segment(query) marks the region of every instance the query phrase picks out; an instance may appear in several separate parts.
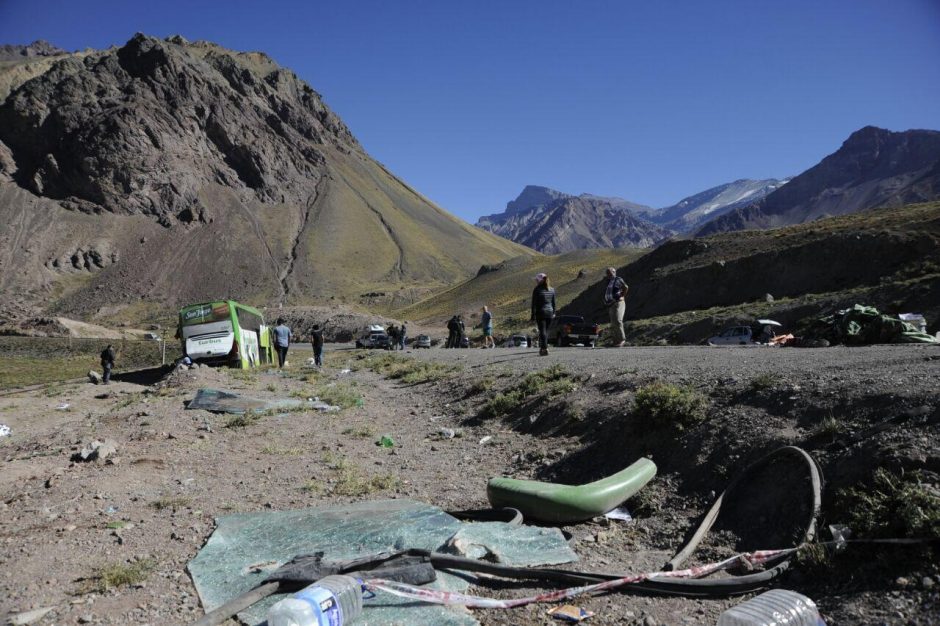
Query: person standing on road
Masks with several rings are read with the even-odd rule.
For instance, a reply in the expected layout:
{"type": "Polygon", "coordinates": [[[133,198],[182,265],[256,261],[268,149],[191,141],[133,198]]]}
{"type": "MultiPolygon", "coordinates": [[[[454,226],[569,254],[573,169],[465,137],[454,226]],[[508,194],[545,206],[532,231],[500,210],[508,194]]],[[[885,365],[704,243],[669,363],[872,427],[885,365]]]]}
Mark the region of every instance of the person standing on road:
{"type": "Polygon", "coordinates": [[[322,367],[322,358],[324,343],[323,332],[317,324],[314,324],[310,334],[315,363],[316,367],[322,367]]]}
{"type": "Polygon", "coordinates": [[[407,334],[407,328],[406,323],[404,320],[400,328],[398,340],[399,344],[399,350],[405,350],[405,345],[407,334]]]}
{"type": "Polygon", "coordinates": [[[101,364],[103,371],[103,384],[110,384],[110,380],[116,357],[112,344],[108,344],[106,348],[101,352],[100,357],[101,364]]]}
{"type": "Polygon", "coordinates": [[[623,347],[625,343],[625,335],[623,321],[625,310],[625,298],[629,288],[621,277],[617,277],[615,267],[607,267],[606,272],[607,284],[604,297],[604,302],[607,307],[613,336],[612,340],[614,347],[623,347]]]}
{"type": "Polygon", "coordinates": [[[493,326],[492,315],[487,306],[485,304],[482,308],[481,324],[483,333],[483,348],[495,348],[495,341],[493,337],[493,326]]]}
{"type": "Polygon", "coordinates": [[[289,327],[285,325],[285,318],[277,318],[277,325],[274,329],[275,341],[275,346],[278,357],[279,367],[282,368],[286,365],[286,359],[290,341],[293,336],[289,327]]]}
{"type": "Polygon", "coordinates": [[[531,319],[537,323],[540,352],[540,356],[548,356],[547,339],[547,329],[554,316],[556,306],[555,291],[550,285],[549,277],[544,273],[540,273],[535,276],[537,284],[532,293],[531,306],[531,319]]]}
{"type": "Polygon", "coordinates": [[[447,342],[445,348],[454,348],[458,346],[456,346],[457,328],[458,330],[457,321],[457,316],[455,315],[448,321],[447,328],[449,332],[447,342]]]}
{"type": "Polygon", "coordinates": [[[457,330],[457,338],[455,348],[464,348],[465,324],[461,315],[458,315],[456,320],[457,330]]]}

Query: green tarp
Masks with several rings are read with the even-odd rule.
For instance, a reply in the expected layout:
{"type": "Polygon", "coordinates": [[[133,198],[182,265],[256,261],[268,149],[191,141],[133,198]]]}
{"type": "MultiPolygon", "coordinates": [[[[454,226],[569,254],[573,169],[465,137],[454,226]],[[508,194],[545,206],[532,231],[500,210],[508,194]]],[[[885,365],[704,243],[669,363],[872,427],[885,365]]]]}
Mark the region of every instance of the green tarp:
{"type": "Polygon", "coordinates": [[[936,337],[918,331],[914,326],[895,317],[882,314],[874,307],[856,304],[851,308],[839,311],[833,315],[819,319],[811,330],[812,336],[829,340],[832,344],[841,343],[848,345],[863,345],[883,343],[940,343],[936,337]]]}
{"type": "MultiPolygon", "coordinates": [[[[299,510],[234,514],[218,518],[216,530],[188,567],[205,610],[209,611],[258,585],[269,573],[295,556],[322,551],[329,560],[342,560],[393,550],[415,548],[487,558],[512,566],[549,565],[577,561],[559,529],[511,525],[503,523],[463,523],[436,507],[405,500],[388,500],[299,510]]],[[[423,604],[381,593],[365,601],[363,616],[355,622],[357,626],[404,624],[416,626],[470,626],[478,623],[467,611],[423,604]]],[[[263,625],[267,609],[283,596],[279,595],[266,599],[238,615],[248,625],[263,625]]],[[[438,580],[429,587],[455,591],[465,591],[470,584],[464,578],[439,572],[438,580]]]]}

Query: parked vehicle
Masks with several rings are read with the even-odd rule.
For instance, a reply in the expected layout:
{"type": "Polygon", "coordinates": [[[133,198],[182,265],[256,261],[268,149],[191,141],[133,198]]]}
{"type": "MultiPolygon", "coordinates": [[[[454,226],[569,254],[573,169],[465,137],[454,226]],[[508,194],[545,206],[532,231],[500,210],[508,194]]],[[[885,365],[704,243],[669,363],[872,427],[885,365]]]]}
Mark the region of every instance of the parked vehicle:
{"type": "Polygon", "coordinates": [[[179,313],[177,336],[181,341],[183,355],[195,362],[239,368],[248,368],[274,362],[273,343],[270,330],[265,324],[262,313],[257,309],[229,300],[185,306],[179,313]]]}
{"type": "Polygon", "coordinates": [[[559,347],[580,344],[590,347],[594,347],[600,333],[599,324],[586,323],[582,316],[568,315],[559,315],[553,319],[547,330],[547,337],[549,342],[559,347]]]}
{"type": "Polygon", "coordinates": [[[774,335],[774,328],[782,326],[779,322],[767,319],[759,319],[752,325],[741,325],[727,328],[718,335],[709,338],[706,343],[713,346],[732,345],[750,345],[760,343],[767,343],[774,335]]]}
{"type": "Polygon", "coordinates": [[[420,348],[430,349],[432,344],[430,336],[422,334],[417,336],[414,340],[413,344],[413,348],[417,349],[420,348]]]}
{"type": "Polygon", "coordinates": [[[529,348],[529,340],[527,336],[523,335],[512,335],[503,343],[503,347],[508,347],[529,348]]]}
{"type": "Polygon", "coordinates": [[[370,325],[368,331],[361,337],[356,340],[355,344],[357,348],[372,349],[380,349],[391,350],[391,341],[388,335],[380,325],[370,325]]]}

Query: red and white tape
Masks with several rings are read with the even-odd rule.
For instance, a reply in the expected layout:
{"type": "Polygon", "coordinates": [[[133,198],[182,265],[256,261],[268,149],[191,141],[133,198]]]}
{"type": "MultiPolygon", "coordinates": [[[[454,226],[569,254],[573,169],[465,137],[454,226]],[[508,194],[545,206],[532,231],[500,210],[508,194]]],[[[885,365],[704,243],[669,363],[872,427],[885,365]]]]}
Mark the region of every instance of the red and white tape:
{"type": "Polygon", "coordinates": [[[759,565],[781,556],[795,552],[798,548],[767,550],[739,554],[722,561],[676,571],[640,573],[589,585],[553,591],[517,599],[496,599],[453,592],[430,589],[378,578],[364,580],[362,584],[372,591],[380,590],[401,597],[422,602],[445,605],[459,605],[475,608],[512,608],[534,603],[551,602],[572,598],[584,594],[605,591],[629,584],[641,582],[646,580],[668,578],[697,578],[738,565],[759,565]]]}

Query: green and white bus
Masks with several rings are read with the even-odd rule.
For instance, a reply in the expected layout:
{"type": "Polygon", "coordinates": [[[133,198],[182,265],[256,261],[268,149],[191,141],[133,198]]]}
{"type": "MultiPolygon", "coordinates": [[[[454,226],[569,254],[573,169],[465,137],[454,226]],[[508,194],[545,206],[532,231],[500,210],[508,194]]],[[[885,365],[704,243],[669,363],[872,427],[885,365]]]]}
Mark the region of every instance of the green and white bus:
{"type": "Polygon", "coordinates": [[[196,362],[240,368],[249,368],[273,362],[273,344],[270,331],[265,324],[262,313],[257,309],[229,300],[186,306],[180,310],[179,317],[178,336],[182,343],[183,354],[196,362]]]}

